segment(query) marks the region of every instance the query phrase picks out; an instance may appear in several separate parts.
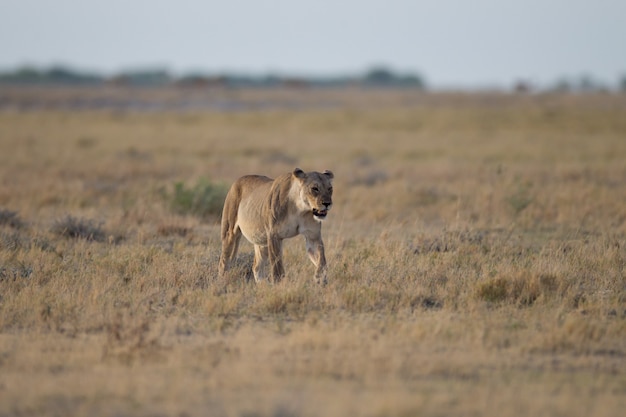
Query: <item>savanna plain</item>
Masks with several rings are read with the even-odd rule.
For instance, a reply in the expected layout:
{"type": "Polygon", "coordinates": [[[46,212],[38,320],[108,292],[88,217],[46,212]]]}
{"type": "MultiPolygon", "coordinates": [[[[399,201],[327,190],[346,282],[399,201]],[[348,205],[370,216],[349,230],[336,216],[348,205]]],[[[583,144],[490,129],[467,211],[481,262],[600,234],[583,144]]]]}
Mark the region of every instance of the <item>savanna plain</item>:
{"type": "Polygon", "coordinates": [[[617,94],[456,94],[393,90],[150,90],[4,88],[0,93],[0,416],[225,416],[248,417],[332,416],[622,416],[626,407],[626,96],[617,94]],[[316,286],[301,236],[285,242],[285,280],[275,284],[256,284],[251,277],[253,246],[243,241],[236,265],[225,277],[217,277],[220,211],[226,189],[239,176],[253,172],[273,177],[296,168],[334,171],[334,205],[322,227],[328,262],[328,286],[316,286]]]}

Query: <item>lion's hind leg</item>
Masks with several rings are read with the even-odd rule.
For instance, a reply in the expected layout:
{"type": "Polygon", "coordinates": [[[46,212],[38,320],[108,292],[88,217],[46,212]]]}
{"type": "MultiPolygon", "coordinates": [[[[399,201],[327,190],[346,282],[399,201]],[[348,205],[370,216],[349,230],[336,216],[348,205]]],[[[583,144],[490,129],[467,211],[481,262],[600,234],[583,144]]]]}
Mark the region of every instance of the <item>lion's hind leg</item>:
{"type": "Polygon", "coordinates": [[[229,268],[234,258],[236,257],[240,240],[242,235],[241,231],[238,227],[234,227],[222,236],[222,251],[220,256],[219,265],[219,275],[222,276],[229,268]]]}
{"type": "Polygon", "coordinates": [[[221,231],[222,249],[219,262],[219,275],[222,276],[229,268],[233,259],[237,255],[238,248],[242,233],[237,223],[237,215],[238,197],[239,189],[233,185],[226,198],[222,215],[221,226],[221,231]]]}

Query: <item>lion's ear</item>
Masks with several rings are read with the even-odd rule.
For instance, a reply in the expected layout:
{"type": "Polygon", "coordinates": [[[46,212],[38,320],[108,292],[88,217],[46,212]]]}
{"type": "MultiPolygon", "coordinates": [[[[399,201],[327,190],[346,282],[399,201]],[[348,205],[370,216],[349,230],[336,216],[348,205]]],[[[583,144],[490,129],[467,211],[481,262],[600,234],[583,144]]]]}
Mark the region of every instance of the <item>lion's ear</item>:
{"type": "Polygon", "coordinates": [[[334,174],[330,171],[328,170],[326,170],[322,173],[325,175],[330,179],[333,179],[334,178],[334,174]]]}
{"type": "Polygon", "coordinates": [[[293,172],[293,176],[297,178],[303,179],[306,177],[306,173],[301,169],[300,168],[296,168],[293,172]]]}

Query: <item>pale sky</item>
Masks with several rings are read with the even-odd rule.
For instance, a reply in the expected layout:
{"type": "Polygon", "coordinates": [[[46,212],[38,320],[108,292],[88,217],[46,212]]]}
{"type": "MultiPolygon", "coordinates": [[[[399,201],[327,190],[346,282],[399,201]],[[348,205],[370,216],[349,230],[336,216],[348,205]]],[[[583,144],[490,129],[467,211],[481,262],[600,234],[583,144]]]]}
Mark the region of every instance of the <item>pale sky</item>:
{"type": "Polygon", "coordinates": [[[0,0],[0,70],[12,69],[25,64],[41,66],[61,65],[108,74],[131,69],[164,68],[178,74],[194,71],[212,73],[228,71],[250,74],[338,75],[360,73],[375,65],[382,64],[397,71],[418,73],[433,87],[509,86],[521,78],[542,85],[565,77],[578,78],[585,75],[614,86],[626,73],[626,0],[340,0],[0,0]]]}

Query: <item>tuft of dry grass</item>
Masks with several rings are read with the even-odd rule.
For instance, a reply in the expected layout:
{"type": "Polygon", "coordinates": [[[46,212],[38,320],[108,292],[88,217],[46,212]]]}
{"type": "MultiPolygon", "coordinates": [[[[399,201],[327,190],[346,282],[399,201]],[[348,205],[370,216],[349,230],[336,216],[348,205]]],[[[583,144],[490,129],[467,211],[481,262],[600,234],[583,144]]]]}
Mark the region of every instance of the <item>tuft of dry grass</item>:
{"type": "MultiPolygon", "coordinates": [[[[616,95],[539,95],[535,96],[431,94],[396,91],[219,92],[220,97],[245,103],[245,112],[68,111],[61,103],[97,91],[10,91],[11,101],[48,103],[44,108],[28,111],[0,110],[0,365],[0,415],[193,415],[242,416],[525,415],[618,416],[626,406],[626,214],[626,99],[616,95]],[[335,171],[335,205],[322,226],[330,272],[327,287],[317,286],[301,237],[284,242],[286,278],[276,285],[256,285],[251,277],[252,247],[243,241],[234,267],[223,278],[216,275],[220,250],[219,209],[225,185],[247,172],[274,176],[292,169],[295,159],[302,168],[335,171]],[[295,110],[283,103],[300,103],[295,110]]],[[[180,92],[142,92],[149,100],[179,99],[180,92]]],[[[102,91],[113,98],[126,93],[102,91]]]]}

